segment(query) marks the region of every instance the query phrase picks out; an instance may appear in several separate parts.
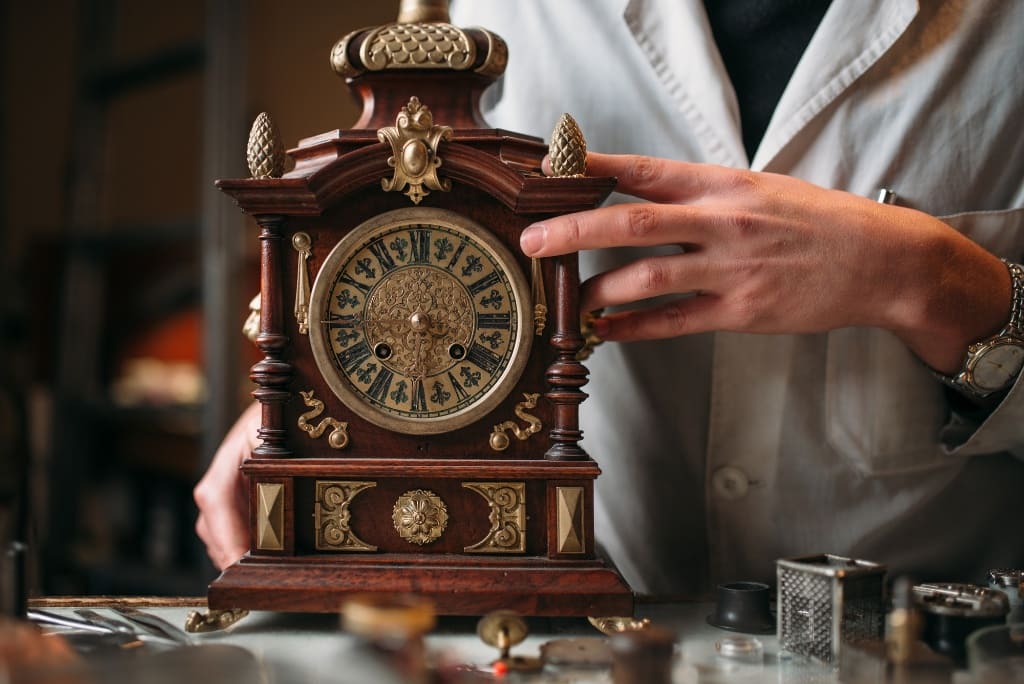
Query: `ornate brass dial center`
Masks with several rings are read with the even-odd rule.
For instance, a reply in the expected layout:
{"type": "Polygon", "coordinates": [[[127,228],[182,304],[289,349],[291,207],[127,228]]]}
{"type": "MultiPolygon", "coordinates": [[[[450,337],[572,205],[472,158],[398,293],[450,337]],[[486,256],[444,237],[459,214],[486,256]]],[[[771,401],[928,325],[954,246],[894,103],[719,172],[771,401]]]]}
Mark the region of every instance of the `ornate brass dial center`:
{"type": "Polygon", "coordinates": [[[430,317],[425,313],[417,311],[418,312],[412,314],[409,318],[410,325],[413,331],[422,332],[429,330],[431,324],[430,317]]]}

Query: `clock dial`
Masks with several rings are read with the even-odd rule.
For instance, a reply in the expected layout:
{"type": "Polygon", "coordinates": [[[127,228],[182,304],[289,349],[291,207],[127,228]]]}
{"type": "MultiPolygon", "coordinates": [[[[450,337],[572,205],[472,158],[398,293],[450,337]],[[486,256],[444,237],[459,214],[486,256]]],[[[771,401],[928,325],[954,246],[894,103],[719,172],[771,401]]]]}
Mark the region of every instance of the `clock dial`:
{"type": "Polygon", "coordinates": [[[528,283],[508,250],[483,227],[456,213],[439,209],[417,208],[388,212],[363,223],[340,241],[328,256],[312,288],[310,340],[318,368],[336,395],[355,413],[378,425],[404,433],[433,434],[460,428],[483,417],[508,394],[527,362],[532,334],[528,283]]]}
{"type": "Polygon", "coordinates": [[[1011,341],[1004,343],[998,344],[977,359],[972,370],[974,383],[984,391],[997,391],[1006,388],[1021,371],[1024,361],[1024,347],[1011,341]]]}

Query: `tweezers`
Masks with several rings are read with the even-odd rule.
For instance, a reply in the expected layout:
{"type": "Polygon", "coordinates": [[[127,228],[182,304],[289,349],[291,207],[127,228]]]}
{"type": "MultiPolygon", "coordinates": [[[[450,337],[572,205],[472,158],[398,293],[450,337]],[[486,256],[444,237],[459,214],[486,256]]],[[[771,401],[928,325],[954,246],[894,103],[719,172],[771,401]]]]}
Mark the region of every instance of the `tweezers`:
{"type": "Polygon", "coordinates": [[[121,606],[112,606],[112,610],[131,622],[142,627],[152,633],[175,642],[188,645],[192,644],[192,638],[182,630],[169,622],[155,615],[134,608],[121,606]]]}

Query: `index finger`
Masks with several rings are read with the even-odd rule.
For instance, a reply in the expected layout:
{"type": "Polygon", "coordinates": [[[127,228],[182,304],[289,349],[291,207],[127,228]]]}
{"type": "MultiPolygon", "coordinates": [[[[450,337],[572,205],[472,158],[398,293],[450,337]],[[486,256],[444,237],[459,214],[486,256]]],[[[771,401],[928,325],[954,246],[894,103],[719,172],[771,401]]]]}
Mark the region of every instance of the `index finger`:
{"type": "Polygon", "coordinates": [[[682,202],[696,199],[707,194],[721,181],[724,174],[736,170],[707,164],[695,163],[638,155],[616,155],[588,152],[587,157],[587,176],[614,176],[619,180],[615,191],[656,202],[682,202]]]}

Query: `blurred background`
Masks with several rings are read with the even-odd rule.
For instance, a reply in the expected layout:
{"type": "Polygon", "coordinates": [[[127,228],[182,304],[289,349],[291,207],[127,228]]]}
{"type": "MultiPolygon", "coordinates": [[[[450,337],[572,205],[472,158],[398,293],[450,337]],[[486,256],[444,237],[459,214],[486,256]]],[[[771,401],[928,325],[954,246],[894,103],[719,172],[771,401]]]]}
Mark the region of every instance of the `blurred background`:
{"type": "Polygon", "coordinates": [[[249,398],[248,368],[257,358],[255,348],[239,333],[258,283],[256,226],[212,186],[217,177],[246,177],[245,148],[250,123],[261,110],[271,113],[288,148],[304,137],[351,125],[358,116],[353,99],[327,62],[330,49],[347,31],[395,20],[398,0],[311,0],[293,4],[268,0],[36,0],[0,0],[0,149],[0,369],[0,541],[6,550],[13,539],[28,542],[29,583],[33,594],[113,594],[200,595],[215,573],[193,531],[196,512],[190,494],[221,438],[249,398]]]}

